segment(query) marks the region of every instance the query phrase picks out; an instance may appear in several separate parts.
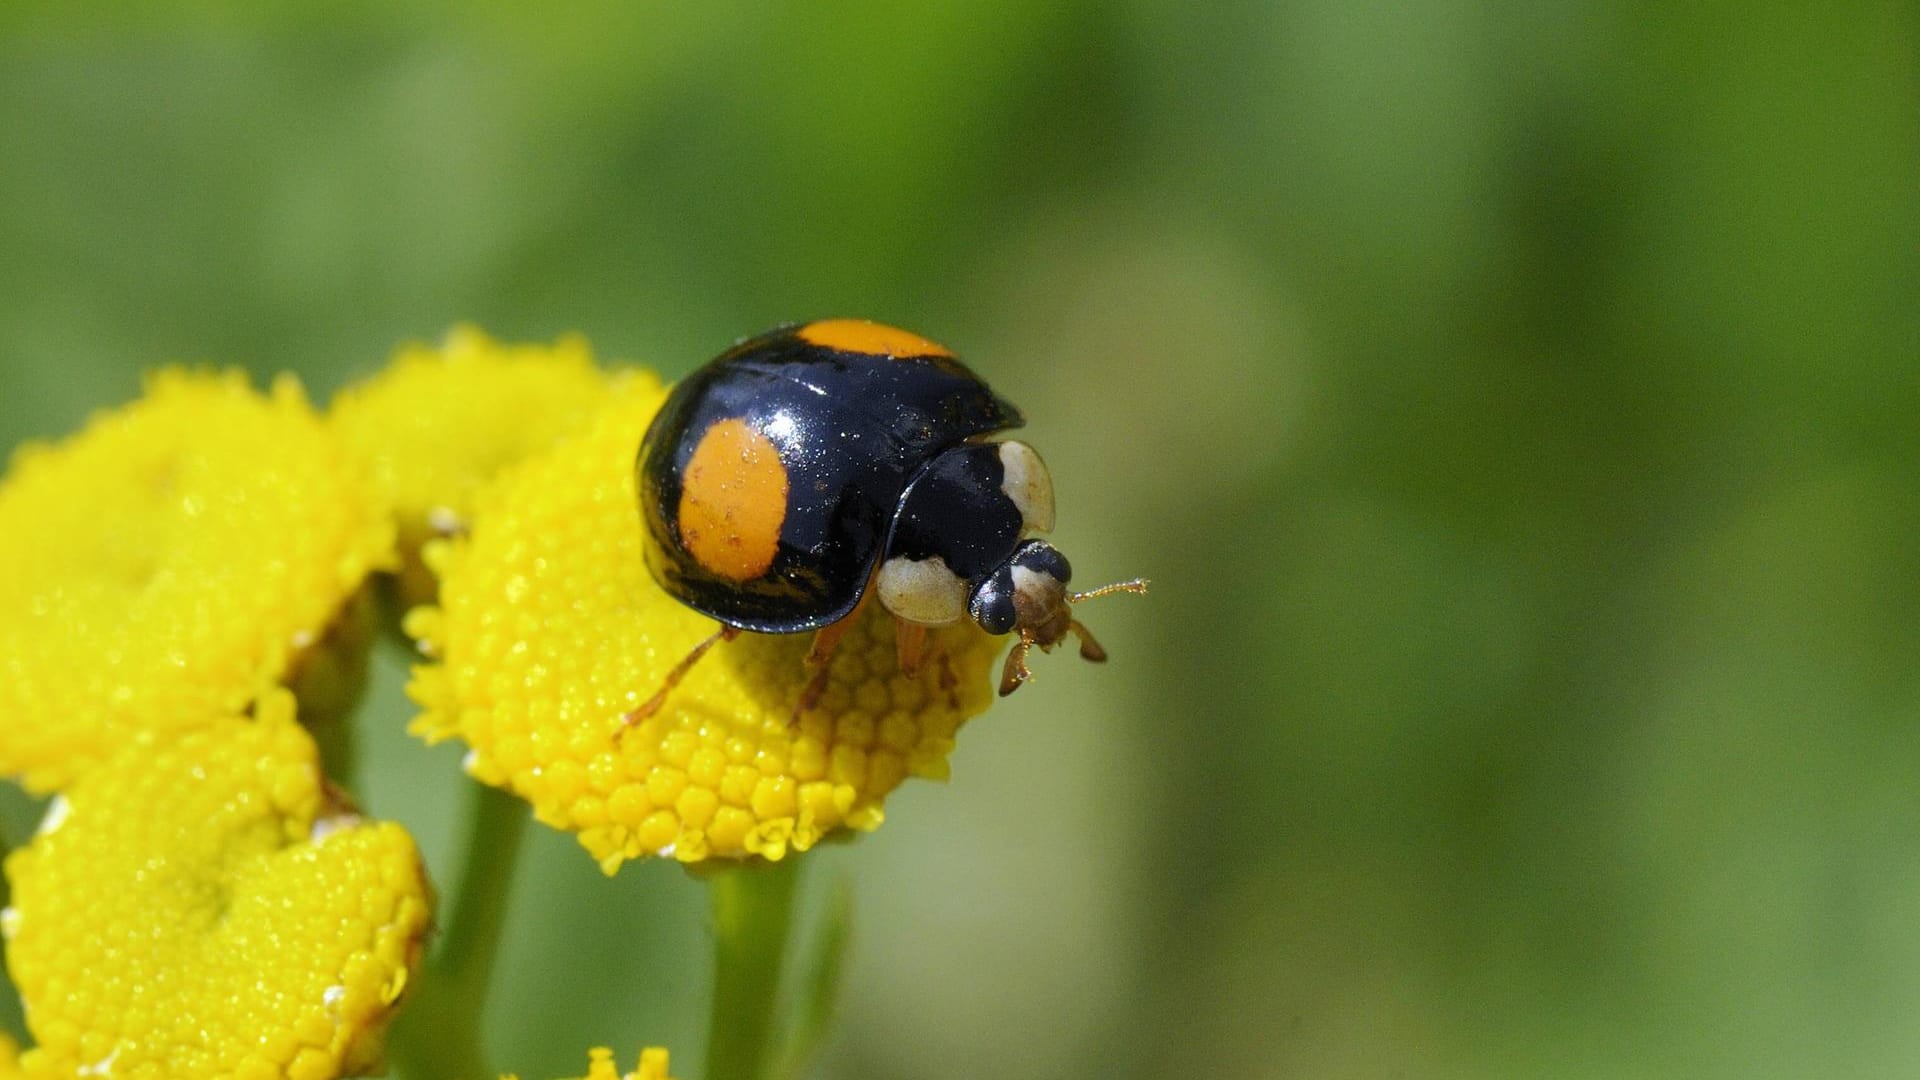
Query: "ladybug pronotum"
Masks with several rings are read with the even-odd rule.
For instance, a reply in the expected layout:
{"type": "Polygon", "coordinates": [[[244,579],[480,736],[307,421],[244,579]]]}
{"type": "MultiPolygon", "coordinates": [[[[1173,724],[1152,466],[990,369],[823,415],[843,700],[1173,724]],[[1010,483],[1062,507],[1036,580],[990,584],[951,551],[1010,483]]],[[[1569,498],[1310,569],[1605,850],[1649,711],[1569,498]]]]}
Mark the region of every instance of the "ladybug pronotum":
{"type": "Polygon", "coordinates": [[[873,597],[897,620],[898,663],[910,675],[920,668],[927,629],[971,619],[991,634],[1018,634],[1003,670],[1000,693],[1009,694],[1030,677],[1025,658],[1032,647],[1049,650],[1072,632],[1086,660],[1103,661],[1106,654],[1068,607],[1073,602],[1116,591],[1144,592],[1145,581],[1133,580],[1082,593],[1069,592],[1070,564],[1052,545],[1026,535],[1053,528],[1052,480],[1038,455],[1024,443],[988,437],[1023,424],[1023,416],[942,346],[904,330],[860,320],[828,320],[783,327],[738,343],[676,385],[652,422],[636,458],[647,567],[666,593],[722,624],[669,672],[658,694],[627,716],[629,724],[655,712],[682,677],[714,644],[746,632],[781,634],[817,631],[806,662],[818,670],[794,711],[806,709],[824,686],[826,665],[851,616],[873,597]]]}

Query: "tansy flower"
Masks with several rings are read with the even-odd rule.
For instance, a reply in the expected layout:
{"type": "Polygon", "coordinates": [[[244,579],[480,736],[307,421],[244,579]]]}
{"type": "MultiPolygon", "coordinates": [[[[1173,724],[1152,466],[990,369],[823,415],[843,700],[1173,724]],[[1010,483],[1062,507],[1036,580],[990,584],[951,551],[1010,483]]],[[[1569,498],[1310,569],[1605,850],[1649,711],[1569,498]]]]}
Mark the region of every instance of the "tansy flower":
{"type": "Polygon", "coordinates": [[[401,347],[386,370],[337,396],[328,422],[366,466],[378,494],[395,509],[402,553],[401,593],[409,604],[432,599],[433,580],[417,558],[426,539],[459,531],[470,518],[480,488],[502,468],[549,444],[559,435],[576,429],[606,399],[607,383],[583,337],[566,336],[549,345],[504,345],[471,326],[454,327],[439,348],[416,344],[401,347]]]}
{"type": "Polygon", "coordinates": [[[661,592],[643,565],[633,471],[636,449],[664,394],[656,380],[635,376],[584,432],[508,471],[480,502],[471,534],[428,549],[440,577],[440,607],[414,611],[407,629],[439,663],[417,668],[409,691],[425,710],[412,729],[432,741],[456,735],[469,745],[468,771],[482,782],[509,788],[531,802],[540,821],[572,831],[609,874],[628,858],[666,854],[688,863],[718,856],[780,858],[844,827],[869,831],[881,822],[883,800],[908,774],[944,778],[957,727],[991,702],[988,670],[999,642],[968,624],[934,632],[927,647],[938,658],[913,679],[897,671],[892,621],[873,604],[843,639],[818,704],[795,723],[792,710],[810,676],[802,664],[807,635],[746,635],[716,648],[651,716],[628,729],[621,718],[653,694],[667,671],[715,625],[661,592]]]}
{"type": "Polygon", "coordinates": [[[82,432],[60,443],[20,449],[0,487],[0,774],[19,775],[32,791],[50,791],[126,743],[135,731],[175,732],[242,709],[263,688],[287,677],[303,652],[319,640],[370,569],[389,559],[392,527],[290,377],[281,379],[263,396],[241,374],[166,369],[150,377],[142,400],[95,416],[82,432]]]}
{"type": "Polygon", "coordinates": [[[21,1059],[28,1076],[319,1078],[358,1073],[378,1064],[381,1033],[417,959],[428,916],[427,888],[414,844],[398,825],[363,821],[336,803],[323,783],[310,737],[294,722],[291,695],[278,691],[261,702],[256,720],[222,717],[180,737],[140,731],[116,757],[82,775],[55,803],[36,838],[5,861],[14,896],[4,919],[8,966],[25,1005],[35,1045],[21,1059]]]}
{"type": "MultiPolygon", "coordinates": [[[[589,1068],[585,1076],[578,1080],[674,1080],[669,1074],[669,1056],[667,1050],[655,1047],[643,1049],[635,1070],[624,1074],[618,1072],[611,1049],[600,1047],[589,1051],[589,1068]]],[[[519,1080],[516,1074],[506,1074],[500,1080],[519,1080]]]]}

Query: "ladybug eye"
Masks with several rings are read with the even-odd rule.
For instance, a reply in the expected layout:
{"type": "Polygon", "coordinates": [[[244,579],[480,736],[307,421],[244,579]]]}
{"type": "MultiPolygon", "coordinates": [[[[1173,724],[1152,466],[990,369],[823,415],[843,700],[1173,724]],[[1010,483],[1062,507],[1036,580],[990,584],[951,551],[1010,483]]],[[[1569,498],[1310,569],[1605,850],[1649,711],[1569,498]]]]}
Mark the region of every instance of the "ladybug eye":
{"type": "Polygon", "coordinates": [[[1004,473],[1001,488],[1018,508],[1026,528],[1043,533],[1052,529],[1055,522],[1054,496],[1050,475],[1039,455],[1028,445],[1017,441],[1006,441],[999,444],[999,457],[1004,473]]]}
{"type": "Polygon", "coordinates": [[[974,593],[969,604],[969,613],[983,629],[992,634],[1005,634],[1013,629],[1017,620],[1017,613],[1014,601],[1013,573],[1010,566],[1002,566],[983,581],[974,593]]]}
{"type": "Polygon", "coordinates": [[[1015,568],[1049,576],[1061,583],[1069,582],[1072,572],[1069,562],[1060,551],[1044,541],[1030,540],[1021,545],[1010,561],[1010,565],[1015,568]]]}

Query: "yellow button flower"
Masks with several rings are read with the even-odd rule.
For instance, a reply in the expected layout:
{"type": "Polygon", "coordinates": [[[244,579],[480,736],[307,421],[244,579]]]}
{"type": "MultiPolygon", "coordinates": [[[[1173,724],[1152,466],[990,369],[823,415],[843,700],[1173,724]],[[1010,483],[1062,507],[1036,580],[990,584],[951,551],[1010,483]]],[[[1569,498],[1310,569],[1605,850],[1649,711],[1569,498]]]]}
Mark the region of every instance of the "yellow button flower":
{"type": "Polygon", "coordinates": [[[651,378],[632,378],[584,432],[506,472],[481,501],[470,535],[428,548],[428,560],[441,575],[440,607],[417,609],[407,629],[439,663],[418,667],[409,691],[425,710],[412,729],[431,741],[457,735],[471,747],[468,771],[482,782],[509,788],[531,802],[540,821],[572,831],[608,874],[631,858],[666,854],[688,863],[714,857],[779,859],[841,828],[877,828],[884,799],[908,775],[944,778],[957,727],[991,702],[989,670],[1000,641],[967,624],[934,632],[927,649],[940,657],[914,679],[897,672],[891,619],[872,604],[842,640],[820,701],[795,724],[791,713],[810,675],[802,664],[807,635],[745,635],[713,650],[650,717],[627,729],[621,717],[653,694],[668,670],[716,625],[660,591],[643,566],[633,471],[636,449],[665,393],[651,378]]]}
{"type": "MultiPolygon", "coordinates": [[[[673,1080],[669,1073],[669,1057],[667,1049],[651,1047],[642,1050],[636,1070],[623,1074],[619,1073],[611,1049],[598,1047],[589,1051],[590,1063],[586,1076],[577,1080],[673,1080]]],[[[519,1080],[516,1074],[504,1074],[500,1080],[519,1080]]]]}
{"type": "Polygon", "coordinates": [[[124,744],[135,730],[177,731],[241,709],[266,686],[287,677],[302,652],[320,639],[369,571],[389,559],[393,528],[291,378],[282,378],[263,396],[242,375],[169,369],[151,376],[141,401],[96,415],[78,436],[20,450],[0,487],[0,756],[0,774],[20,776],[31,790],[48,792],[124,744]]]}
{"type": "Polygon", "coordinates": [[[291,696],[279,691],[261,702],[258,719],[222,718],[182,737],[137,734],[121,754],[83,775],[56,801],[38,836],[5,861],[14,896],[4,920],[8,963],[37,1044],[21,1058],[27,1075],[318,1080],[372,1068],[379,1060],[381,1033],[417,959],[428,918],[427,888],[414,844],[398,825],[363,821],[335,803],[323,783],[312,742],[294,720],[291,696]]]}
{"type": "Polygon", "coordinates": [[[472,326],[458,326],[438,348],[418,344],[402,347],[382,373],[339,394],[331,408],[330,424],[366,466],[378,495],[395,509],[403,555],[402,595],[412,603],[432,598],[432,576],[418,563],[418,549],[430,537],[458,532],[470,518],[480,489],[503,467],[545,447],[559,435],[577,429],[606,399],[607,383],[583,337],[566,336],[549,345],[503,345],[472,326]]]}

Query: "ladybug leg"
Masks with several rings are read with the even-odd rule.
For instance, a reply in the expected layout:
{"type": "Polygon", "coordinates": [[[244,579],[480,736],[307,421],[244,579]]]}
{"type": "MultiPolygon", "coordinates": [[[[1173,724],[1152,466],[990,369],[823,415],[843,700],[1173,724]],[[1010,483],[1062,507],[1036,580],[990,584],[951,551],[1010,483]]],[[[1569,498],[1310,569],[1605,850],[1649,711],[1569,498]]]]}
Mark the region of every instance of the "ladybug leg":
{"type": "Polygon", "coordinates": [[[790,718],[790,726],[798,726],[803,714],[815,706],[827,687],[829,679],[829,668],[823,664],[809,680],[796,702],[790,718]]]}
{"type": "Polygon", "coordinates": [[[853,609],[838,620],[816,630],[811,646],[804,660],[808,669],[823,669],[828,666],[842,638],[856,619],[862,615],[875,594],[870,581],[869,585],[853,609]]]}
{"type": "Polygon", "coordinates": [[[925,624],[912,622],[895,617],[897,667],[901,673],[910,678],[916,677],[921,669],[928,629],[925,624]]]}
{"type": "Polygon", "coordinates": [[[796,702],[790,723],[797,725],[802,714],[816,704],[828,685],[832,658],[859,609],[855,612],[816,631],[812,644],[804,659],[805,666],[813,673],[796,702]]]}
{"type": "Polygon", "coordinates": [[[732,641],[742,633],[738,627],[724,626],[695,645],[666,675],[659,690],[639,707],[624,714],[622,720],[623,726],[630,727],[648,718],[658,711],[671,691],[677,686],[693,667],[714,645],[724,641],[732,641]]]}
{"type": "Polygon", "coordinates": [[[821,628],[816,631],[810,648],[803,661],[809,670],[818,670],[828,667],[840,641],[850,627],[851,618],[847,617],[821,628]]]}

